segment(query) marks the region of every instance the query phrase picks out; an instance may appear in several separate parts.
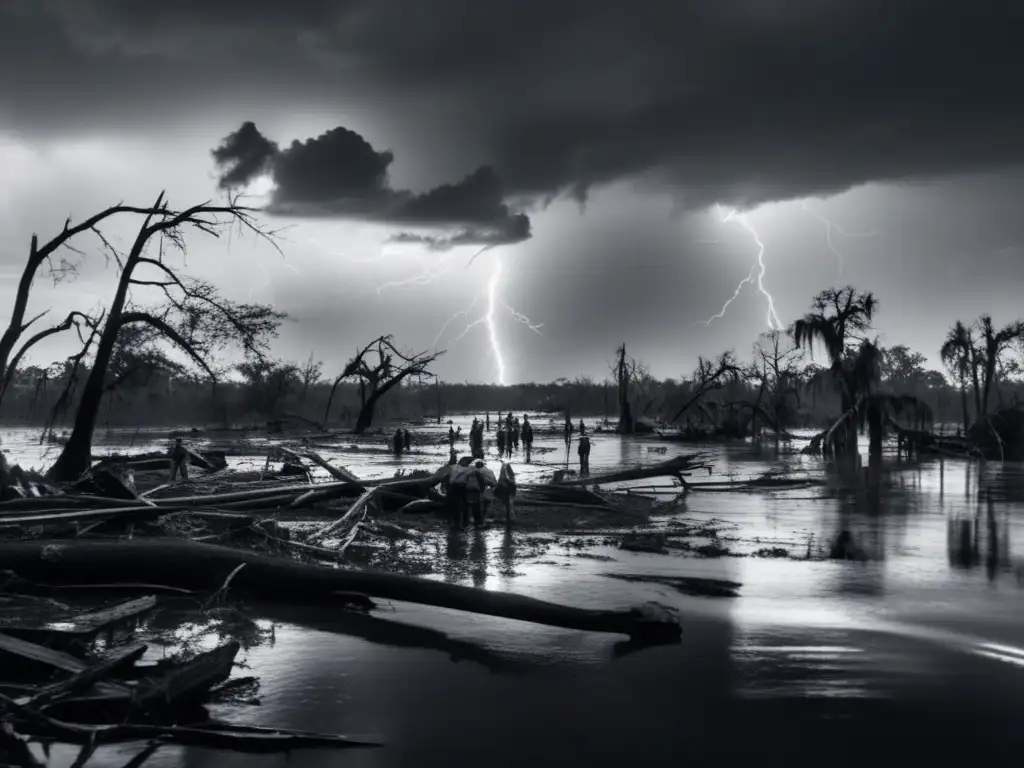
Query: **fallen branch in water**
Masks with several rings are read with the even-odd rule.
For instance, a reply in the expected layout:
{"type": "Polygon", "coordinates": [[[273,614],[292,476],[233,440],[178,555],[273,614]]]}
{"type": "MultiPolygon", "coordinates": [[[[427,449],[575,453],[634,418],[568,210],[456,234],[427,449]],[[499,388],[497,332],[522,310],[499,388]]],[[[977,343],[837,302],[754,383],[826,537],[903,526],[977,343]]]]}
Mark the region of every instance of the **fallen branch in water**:
{"type": "Polygon", "coordinates": [[[681,628],[676,617],[662,608],[650,606],[614,611],[576,608],[511,594],[483,590],[392,573],[325,568],[248,551],[173,539],[157,540],[140,539],[129,541],[74,541],[50,544],[36,541],[0,542],[0,562],[23,579],[42,584],[80,583],[88,580],[114,584],[120,580],[163,584],[190,589],[209,589],[242,563],[247,567],[236,572],[231,583],[236,592],[254,597],[291,601],[295,599],[340,605],[346,602],[338,593],[356,593],[375,598],[403,601],[586,631],[618,633],[638,638],[680,636],[681,628]]]}

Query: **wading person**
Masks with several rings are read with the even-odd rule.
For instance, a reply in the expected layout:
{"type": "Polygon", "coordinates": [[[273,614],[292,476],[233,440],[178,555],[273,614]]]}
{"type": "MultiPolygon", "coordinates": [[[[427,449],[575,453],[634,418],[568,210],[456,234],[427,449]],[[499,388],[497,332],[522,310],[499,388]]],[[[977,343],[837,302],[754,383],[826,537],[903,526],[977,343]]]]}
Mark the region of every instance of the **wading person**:
{"type": "Polygon", "coordinates": [[[494,494],[497,500],[501,501],[506,509],[506,526],[510,526],[515,522],[514,505],[514,500],[516,493],[516,485],[515,474],[510,463],[507,462],[502,465],[495,488],[494,494]]]}
{"type": "Polygon", "coordinates": [[[589,459],[591,446],[589,437],[581,432],[581,434],[578,440],[578,453],[580,465],[580,473],[585,476],[589,476],[589,459]]]}
{"type": "Polygon", "coordinates": [[[469,465],[471,461],[470,457],[462,457],[453,468],[449,479],[448,490],[450,520],[452,527],[465,527],[467,483],[473,470],[469,465]]]}
{"type": "Polygon", "coordinates": [[[572,438],[573,430],[573,425],[571,421],[567,415],[566,417],[563,431],[564,433],[564,441],[567,448],[570,444],[572,438]]]}
{"type": "Polygon", "coordinates": [[[405,452],[410,451],[411,447],[411,435],[408,429],[403,429],[403,448],[405,452]]]}
{"type": "Polygon", "coordinates": [[[404,438],[402,429],[397,429],[392,440],[392,445],[394,453],[396,457],[401,457],[404,444],[404,438]]]}
{"type": "Polygon", "coordinates": [[[519,449],[521,430],[518,418],[513,419],[512,432],[512,440],[514,449],[517,453],[519,449]]]}
{"type": "Polygon", "coordinates": [[[522,439],[526,453],[526,461],[529,462],[533,441],[533,429],[526,415],[524,414],[522,426],[522,439]]]}
{"type": "Polygon", "coordinates": [[[169,453],[170,465],[170,473],[169,482],[173,483],[180,472],[182,480],[188,480],[188,471],[189,455],[187,450],[184,446],[180,437],[175,442],[169,453]]]}
{"type": "Polygon", "coordinates": [[[502,425],[499,425],[496,435],[496,441],[498,450],[499,458],[503,456],[505,451],[506,433],[502,425]]]}
{"type": "Polygon", "coordinates": [[[453,422],[449,421],[449,426],[448,437],[450,446],[454,447],[456,440],[456,432],[453,425],[453,422]]]}

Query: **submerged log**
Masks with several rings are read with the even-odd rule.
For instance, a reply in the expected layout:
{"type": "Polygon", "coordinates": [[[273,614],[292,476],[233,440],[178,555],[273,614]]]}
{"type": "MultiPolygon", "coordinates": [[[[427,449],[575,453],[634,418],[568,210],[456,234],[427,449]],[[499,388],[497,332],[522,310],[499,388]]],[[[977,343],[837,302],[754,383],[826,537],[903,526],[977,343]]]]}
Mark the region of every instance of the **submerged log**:
{"type": "Polygon", "coordinates": [[[564,480],[552,485],[552,487],[564,487],[586,485],[595,485],[617,483],[666,476],[675,477],[685,484],[682,478],[686,474],[698,469],[707,469],[710,475],[712,467],[702,461],[706,454],[700,453],[680,456],[648,467],[639,467],[568,481],[564,480]]]}
{"type": "MultiPolygon", "coordinates": [[[[87,663],[74,656],[11,636],[0,633],[0,657],[17,658],[22,662],[9,668],[25,672],[21,668],[27,662],[37,668],[47,668],[76,675],[86,672],[89,668],[87,663]]],[[[119,697],[131,695],[131,688],[118,683],[97,682],[95,687],[102,695],[119,697]]]]}
{"type": "Polygon", "coordinates": [[[326,568],[226,547],[172,539],[158,540],[137,539],[128,541],[76,541],[57,544],[37,541],[0,542],[0,562],[24,580],[47,585],[123,581],[162,584],[189,589],[209,589],[218,587],[230,572],[243,563],[247,565],[232,580],[232,592],[268,599],[317,601],[338,604],[337,592],[354,592],[378,598],[410,602],[584,631],[619,633],[635,638],[680,637],[681,628],[676,617],[653,605],[618,611],[575,608],[517,595],[495,592],[391,573],[326,568]],[[44,549],[52,556],[43,558],[44,549]]]}
{"type": "Polygon", "coordinates": [[[177,706],[198,700],[214,686],[229,677],[235,658],[241,649],[240,642],[233,640],[208,652],[200,654],[189,661],[170,670],[161,677],[147,685],[141,684],[133,702],[134,706],[147,711],[157,707],[177,706]]]}

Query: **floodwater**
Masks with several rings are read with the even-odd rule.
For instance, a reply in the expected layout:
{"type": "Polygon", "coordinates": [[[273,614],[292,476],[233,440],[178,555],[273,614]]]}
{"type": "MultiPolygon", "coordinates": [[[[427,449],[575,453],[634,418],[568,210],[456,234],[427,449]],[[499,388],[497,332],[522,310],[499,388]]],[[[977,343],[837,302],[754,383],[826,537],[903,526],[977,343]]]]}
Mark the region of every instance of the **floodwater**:
{"type": "MultiPolygon", "coordinates": [[[[215,714],[238,722],[353,734],[379,734],[386,746],[368,750],[305,752],[291,757],[304,766],[481,765],[667,765],[685,759],[725,765],[740,757],[781,758],[801,764],[896,763],[912,757],[938,765],[957,765],[990,756],[1013,760],[1024,736],[1016,720],[1024,697],[1024,555],[1016,553],[1024,530],[1024,466],[931,459],[899,463],[887,455],[877,492],[850,487],[833,478],[829,486],[779,491],[690,493],[676,515],[714,522],[732,552],[741,555],[763,547],[783,547],[789,558],[732,557],[704,558],[681,552],[660,555],[556,546],[532,561],[510,562],[504,531],[471,532],[450,543],[450,554],[470,565],[438,577],[575,605],[616,608],[656,599],[683,612],[684,634],[680,645],[631,650],[621,639],[400,604],[388,605],[377,613],[388,621],[354,620],[336,612],[275,608],[265,614],[275,625],[274,640],[247,651],[248,673],[261,678],[261,706],[216,707],[215,714]],[[721,578],[740,583],[737,597],[693,597],[661,584],[614,578],[608,574],[721,578]],[[862,561],[825,560],[830,540],[847,529],[867,558],[862,561]],[[398,621],[436,631],[400,638],[388,629],[398,621]]],[[[781,470],[826,478],[821,460],[797,455],[800,443],[780,453],[743,446],[707,447],[715,473],[692,481],[750,477],[781,470]]],[[[416,427],[416,454],[397,460],[385,453],[317,445],[321,454],[365,477],[392,475],[397,467],[432,467],[444,460],[448,447],[427,441],[427,428],[416,427]]],[[[593,437],[592,472],[665,459],[694,447],[600,434],[593,437]]],[[[164,748],[146,764],[169,766],[285,765],[285,758],[164,748]]],[[[538,477],[565,462],[565,449],[558,434],[540,436],[537,467],[515,466],[521,477],[538,477]]],[[[41,465],[35,434],[6,430],[3,446],[12,461],[41,465]]],[[[120,748],[96,756],[97,764],[122,765],[132,749],[120,748]]],[[[97,450],[123,450],[129,436],[114,434],[98,439],[97,450]]],[[[136,435],[133,449],[152,449],[152,437],[136,435]]]]}

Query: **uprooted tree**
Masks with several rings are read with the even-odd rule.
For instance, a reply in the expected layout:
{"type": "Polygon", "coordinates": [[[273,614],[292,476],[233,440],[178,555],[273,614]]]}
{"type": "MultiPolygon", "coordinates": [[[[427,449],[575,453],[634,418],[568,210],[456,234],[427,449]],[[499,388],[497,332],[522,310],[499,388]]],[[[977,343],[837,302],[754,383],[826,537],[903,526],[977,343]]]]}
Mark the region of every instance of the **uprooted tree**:
{"type": "Polygon", "coordinates": [[[361,406],[355,427],[355,433],[362,433],[371,426],[378,402],[385,394],[411,376],[435,376],[428,368],[444,351],[413,354],[400,352],[395,346],[392,335],[384,335],[373,340],[356,353],[347,363],[341,374],[333,381],[324,416],[324,425],[328,422],[332,402],[337,388],[341,382],[354,377],[358,377],[361,406]]]}
{"type": "Polygon", "coordinates": [[[165,249],[185,254],[185,232],[191,229],[216,237],[237,226],[277,246],[272,233],[262,230],[253,217],[256,210],[238,205],[235,198],[219,206],[207,202],[181,210],[171,209],[162,192],[151,208],[117,206],[65,231],[94,234],[108,258],[115,262],[119,276],[115,293],[98,328],[96,346],[78,402],[72,433],[48,476],[56,480],[74,480],[90,467],[92,436],[103,397],[109,391],[111,363],[119,365],[114,355],[129,337],[134,363],[156,360],[159,342],[169,342],[188,357],[190,363],[216,381],[215,352],[238,346],[248,355],[262,357],[285,315],[260,304],[238,304],[223,298],[212,284],[185,276],[165,258],[165,249]],[[143,218],[137,233],[127,253],[117,249],[98,227],[112,212],[131,213],[143,218]],[[135,301],[134,291],[159,297],[151,303],[135,301]],[[148,276],[136,276],[139,267],[152,273],[148,276]],[[155,244],[158,253],[150,253],[155,244]]]}

